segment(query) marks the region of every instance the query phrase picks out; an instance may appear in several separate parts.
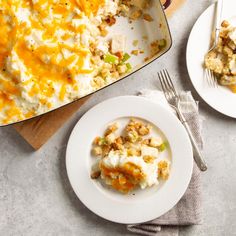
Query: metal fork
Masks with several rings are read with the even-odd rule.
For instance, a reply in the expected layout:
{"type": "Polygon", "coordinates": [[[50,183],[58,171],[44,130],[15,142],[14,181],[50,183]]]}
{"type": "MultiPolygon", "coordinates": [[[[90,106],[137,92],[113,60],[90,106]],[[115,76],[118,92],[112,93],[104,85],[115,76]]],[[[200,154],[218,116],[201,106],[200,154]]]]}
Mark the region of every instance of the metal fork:
{"type": "Polygon", "coordinates": [[[217,88],[218,86],[218,82],[216,77],[214,73],[214,72],[209,69],[205,68],[204,75],[204,77],[207,83],[210,87],[214,87],[217,88]]]}
{"type": "Polygon", "coordinates": [[[180,108],[180,97],[176,91],[172,81],[169,74],[167,70],[166,69],[164,70],[159,72],[158,75],[162,88],[163,91],[167,101],[175,110],[179,118],[186,130],[189,136],[191,143],[192,143],[194,158],[197,165],[201,171],[205,171],[207,170],[207,166],[202,154],[196,142],[190,127],[189,126],[180,108]]]}
{"type": "MultiPolygon", "coordinates": [[[[223,7],[223,0],[217,0],[217,9],[215,21],[215,32],[214,39],[213,43],[211,47],[207,53],[207,54],[214,50],[217,46],[218,45],[219,37],[221,26],[222,13],[223,7]]],[[[216,77],[214,73],[214,72],[209,69],[205,68],[204,77],[207,82],[209,86],[216,87],[218,86],[217,78],[216,77]]]]}

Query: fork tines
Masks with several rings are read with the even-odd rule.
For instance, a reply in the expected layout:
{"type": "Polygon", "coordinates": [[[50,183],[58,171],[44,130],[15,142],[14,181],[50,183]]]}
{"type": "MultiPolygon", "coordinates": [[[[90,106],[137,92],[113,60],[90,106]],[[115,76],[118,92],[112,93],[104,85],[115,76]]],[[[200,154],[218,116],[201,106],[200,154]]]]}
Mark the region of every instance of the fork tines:
{"type": "Polygon", "coordinates": [[[178,97],[178,95],[176,91],[170,76],[167,70],[168,69],[165,69],[163,70],[159,72],[158,71],[158,75],[161,85],[162,89],[167,100],[168,101],[174,98],[174,97],[178,97]]]}
{"type": "Polygon", "coordinates": [[[216,76],[215,77],[214,72],[208,69],[205,69],[205,72],[204,77],[205,77],[207,82],[209,86],[216,87],[218,86],[218,84],[216,76]]]}

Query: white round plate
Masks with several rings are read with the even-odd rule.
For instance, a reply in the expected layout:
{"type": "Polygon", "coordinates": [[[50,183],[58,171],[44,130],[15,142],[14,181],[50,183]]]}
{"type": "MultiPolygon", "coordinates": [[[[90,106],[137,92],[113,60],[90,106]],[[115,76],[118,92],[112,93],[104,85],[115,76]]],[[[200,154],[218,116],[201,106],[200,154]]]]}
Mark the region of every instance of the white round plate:
{"type": "Polygon", "coordinates": [[[80,120],[75,127],[70,137],[67,148],[66,157],[66,166],[69,179],[74,191],[83,204],[96,214],[108,220],[119,223],[130,224],[145,222],[160,216],[172,208],[180,199],[186,190],[191,178],[193,163],[191,144],[184,128],[175,115],[163,107],[144,98],[133,96],[123,96],[107,100],[97,105],[87,112],[80,120]],[[117,119],[125,119],[123,118],[134,117],[146,120],[156,126],[165,136],[169,143],[171,159],[171,170],[169,179],[158,187],[158,186],[128,194],[122,194],[114,191],[104,186],[97,180],[90,179],[91,166],[94,158],[91,154],[92,143],[95,137],[101,135],[107,125],[117,119]]]}
{"type": "MultiPolygon", "coordinates": [[[[187,62],[187,66],[190,78],[195,88],[200,96],[213,108],[219,112],[226,115],[231,117],[236,118],[236,94],[232,93],[228,88],[222,86],[218,86],[217,88],[210,87],[204,79],[204,71],[203,67],[204,57],[210,48],[211,34],[213,30],[214,22],[214,16],[216,9],[216,3],[207,8],[205,11],[199,18],[195,24],[192,30],[188,41],[186,58],[187,62]]],[[[236,0],[224,0],[224,4],[222,17],[222,21],[227,20],[235,26],[236,26],[236,15],[235,11],[236,7],[236,0]]]]}

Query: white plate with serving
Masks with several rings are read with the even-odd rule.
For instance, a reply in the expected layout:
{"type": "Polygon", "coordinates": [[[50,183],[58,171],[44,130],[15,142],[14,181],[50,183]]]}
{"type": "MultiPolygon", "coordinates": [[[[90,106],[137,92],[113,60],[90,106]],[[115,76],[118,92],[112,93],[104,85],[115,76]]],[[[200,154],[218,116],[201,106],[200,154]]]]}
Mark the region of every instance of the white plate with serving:
{"type": "Polygon", "coordinates": [[[185,192],[191,179],[193,163],[191,143],[185,130],[182,125],[172,112],[159,105],[144,98],[133,96],[123,96],[107,100],[97,105],[85,114],[76,125],[70,137],[67,148],[66,157],[66,166],[69,179],[74,191],[83,204],[96,214],[105,219],[118,223],[131,224],[140,223],[152,220],[162,215],[171,209],[178,202],[185,192]],[[127,119],[133,117],[141,119],[150,123],[158,129],[165,137],[169,144],[165,155],[169,155],[171,162],[170,178],[162,184],[152,187],[148,189],[140,190],[127,194],[122,194],[105,187],[98,180],[92,180],[90,176],[92,163],[94,158],[91,153],[91,147],[95,136],[101,135],[107,125],[114,121],[127,119]]]}
{"type": "MultiPolygon", "coordinates": [[[[187,62],[187,66],[190,78],[195,88],[200,96],[213,108],[219,112],[223,114],[231,117],[236,118],[236,94],[232,93],[228,88],[221,86],[216,87],[218,88],[210,87],[204,79],[204,66],[203,68],[204,58],[205,54],[209,51],[210,45],[211,37],[214,25],[214,15],[216,11],[216,4],[212,4],[209,8],[206,9],[196,22],[192,30],[188,41],[186,58],[187,62]]],[[[232,0],[224,0],[224,4],[222,16],[222,20],[228,20],[232,25],[236,26],[236,15],[235,11],[236,7],[236,1],[232,0]]]]}

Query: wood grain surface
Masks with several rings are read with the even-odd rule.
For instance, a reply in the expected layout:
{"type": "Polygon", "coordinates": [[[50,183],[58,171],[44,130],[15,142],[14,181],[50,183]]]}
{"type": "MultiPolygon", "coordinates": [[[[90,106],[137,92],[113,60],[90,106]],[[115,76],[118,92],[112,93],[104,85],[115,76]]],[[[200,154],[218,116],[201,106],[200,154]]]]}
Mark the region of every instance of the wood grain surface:
{"type": "MultiPolygon", "coordinates": [[[[168,18],[172,16],[187,0],[172,0],[171,3],[171,4],[165,11],[166,14],[168,18]]],[[[163,3],[167,0],[161,0],[162,4],[163,3]]]]}
{"type": "MultiPolygon", "coordinates": [[[[21,136],[36,150],[43,146],[59,129],[65,122],[69,120],[74,113],[79,110],[79,108],[90,98],[88,97],[85,98],[64,107],[36,118],[23,122],[14,125],[14,127],[21,136]]],[[[169,18],[186,0],[172,0],[171,4],[167,10],[166,8],[166,13],[169,18]]],[[[165,0],[161,1],[165,3],[165,0]]]]}
{"type": "Polygon", "coordinates": [[[36,150],[43,146],[56,132],[71,116],[77,111],[78,111],[81,106],[89,99],[89,96],[78,101],[61,108],[36,118],[31,119],[27,121],[16,124],[14,127],[21,136],[36,150]]]}

